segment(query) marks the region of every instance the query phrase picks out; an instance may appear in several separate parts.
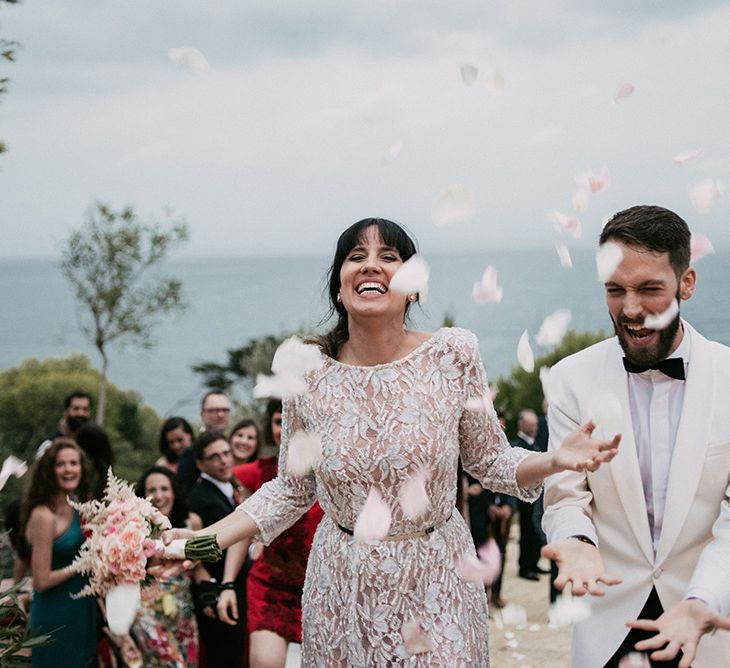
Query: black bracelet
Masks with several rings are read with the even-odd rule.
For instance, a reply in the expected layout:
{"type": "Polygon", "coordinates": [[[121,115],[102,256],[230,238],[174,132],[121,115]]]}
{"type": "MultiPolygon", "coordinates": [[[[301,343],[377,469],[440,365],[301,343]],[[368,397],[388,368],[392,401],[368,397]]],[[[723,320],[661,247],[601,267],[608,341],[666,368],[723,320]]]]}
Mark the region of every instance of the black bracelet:
{"type": "Polygon", "coordinates": [[[219,585],[219,589],[222,590],[234,590],[235,588],[235,583],[232,581],[227,581],[229,582],[224,582],[219,585]]]}
{"type": "Polygon", "coordinates": [[[596,547],[596,546],[595,542],[586,536],[584,535],[573,535],[568,538],[573,538],[596,547]]]}

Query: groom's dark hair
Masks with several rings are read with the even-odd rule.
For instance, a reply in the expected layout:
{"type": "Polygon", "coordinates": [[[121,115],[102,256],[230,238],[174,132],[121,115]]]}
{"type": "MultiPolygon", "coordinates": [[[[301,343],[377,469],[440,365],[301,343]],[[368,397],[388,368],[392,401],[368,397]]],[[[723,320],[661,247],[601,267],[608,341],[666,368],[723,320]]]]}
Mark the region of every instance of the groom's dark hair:
{"type": "Polygon", "coordinates": [[[617,241],[633,247],[643,248],[660,253],[667,252],[675,274],[679,279],[689,266],[690,260],[690,242],[691,234],[687,223],[677,214],[662,207],[650,205],[633,206],[617,213],[605,225],[598,241],[601,245],[608,241],[617,241]]]}

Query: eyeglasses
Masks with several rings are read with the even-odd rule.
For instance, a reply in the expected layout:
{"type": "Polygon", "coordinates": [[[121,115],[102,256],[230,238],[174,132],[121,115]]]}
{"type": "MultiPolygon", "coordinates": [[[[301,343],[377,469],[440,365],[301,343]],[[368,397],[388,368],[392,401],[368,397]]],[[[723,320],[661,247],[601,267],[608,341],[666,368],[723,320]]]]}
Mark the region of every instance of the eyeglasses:
{"type": "Polygon", "coordinates": [[[227,407],[223,408],[207,408],[203,409],[203,412],[208,413],[230,413],[231,409],[227,407]]]}
{"type": "Polygon", "coordinates": [[[219,463],[223,461],[224,458],[227,459],[232,457],[232,451],[229,449],[217,453],[205,456],[202,459],[207,462],[215,462],[219,463]]]}

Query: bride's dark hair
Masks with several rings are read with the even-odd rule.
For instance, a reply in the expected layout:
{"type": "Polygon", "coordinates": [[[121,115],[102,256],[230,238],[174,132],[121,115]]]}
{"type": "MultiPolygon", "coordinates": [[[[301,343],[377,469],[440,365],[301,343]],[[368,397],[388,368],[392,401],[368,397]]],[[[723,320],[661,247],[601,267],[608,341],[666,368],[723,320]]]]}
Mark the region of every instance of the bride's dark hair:
{"type": "MultiPolygon", "coordinates": [[[[322,323],[337,315],[337,321],[334,327],[324,335],[311,340],[321,347],[322,352],[332,358],[336,358],[340,348],[349,338],[347,311],[337,298],[341,286],[340,279],[340,271],[347,256],[362,240],[367,229],[373,225],[377,227],[385,245],[396,249],[404,262],[418,252],[415,242],[404,228],[395,222],[381,218],[365,218],[348,227],[340,236],[337,242],[334,258],[327,275],[328,293],[330,307],[322,323]]],[[[411,303],[406,301],[406,314],[411,303]]]]}

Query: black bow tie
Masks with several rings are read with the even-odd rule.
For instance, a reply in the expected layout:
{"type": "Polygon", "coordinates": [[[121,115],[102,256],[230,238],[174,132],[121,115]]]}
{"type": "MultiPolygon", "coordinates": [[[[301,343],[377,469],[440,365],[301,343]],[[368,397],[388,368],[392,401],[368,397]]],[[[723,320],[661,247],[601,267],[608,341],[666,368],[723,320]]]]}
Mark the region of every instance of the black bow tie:
{"type": "Polygon", "coordinates": [[[684,360],[681,358],[672,358],[663,360],[653,365],[649,365],[645,366],[636,364],[624,357],[623,362],[625,370],[630,373],[640,373],[652,369],[658,370],[670,377],[679,380],[685,380],[684,360]]]}

